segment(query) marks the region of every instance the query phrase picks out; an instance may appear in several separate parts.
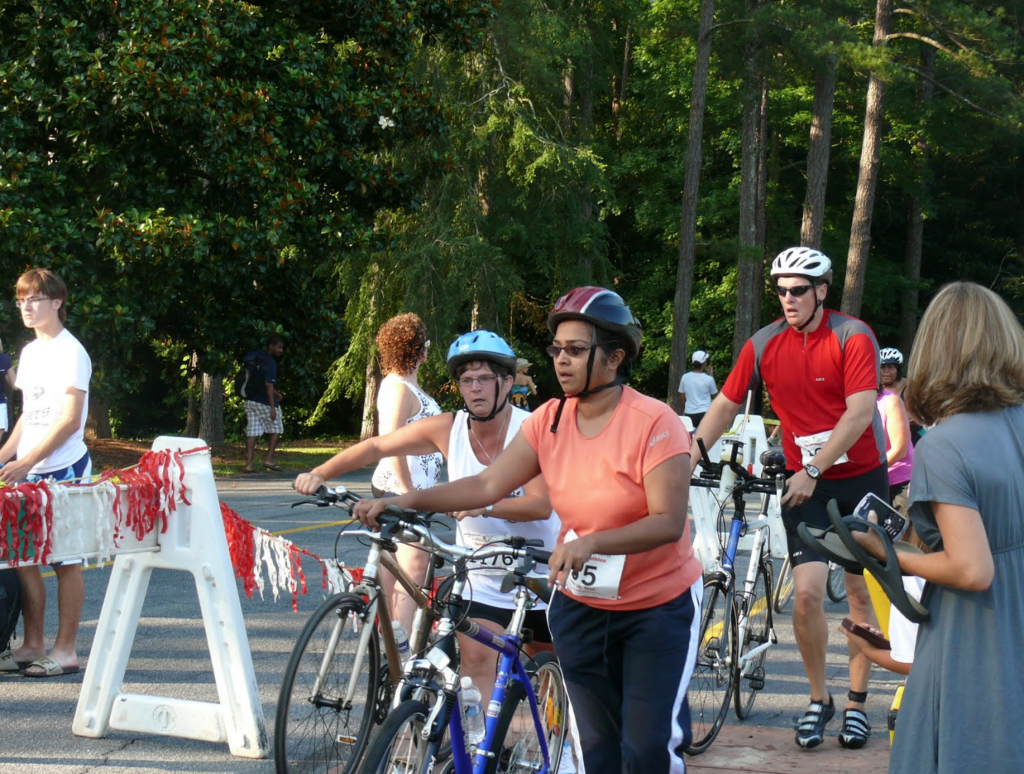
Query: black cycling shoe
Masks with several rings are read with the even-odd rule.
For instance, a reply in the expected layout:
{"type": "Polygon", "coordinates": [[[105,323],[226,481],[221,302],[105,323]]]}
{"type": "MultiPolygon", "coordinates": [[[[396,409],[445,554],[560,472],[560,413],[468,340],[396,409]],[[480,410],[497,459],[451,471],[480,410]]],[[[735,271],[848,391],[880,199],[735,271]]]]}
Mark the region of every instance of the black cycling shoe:
{"type": "Polygon", "coordinates": [[[871,727],[865,713],[858,709],[850,708],[843,711],[843,725],[838,739],[841,746],[850,749],[859,749],[865,746],[871,734],[871,727]]]}
{"type": "Polygon", "coordinates": [[[805,749],[811,749],[823,743],[825,727],[835,714],[834,700],[830,694],[827,705],[818,701],[811,701],[806,712],[800,719],[797,725],[795,740],[798,745],[805,749]]]}

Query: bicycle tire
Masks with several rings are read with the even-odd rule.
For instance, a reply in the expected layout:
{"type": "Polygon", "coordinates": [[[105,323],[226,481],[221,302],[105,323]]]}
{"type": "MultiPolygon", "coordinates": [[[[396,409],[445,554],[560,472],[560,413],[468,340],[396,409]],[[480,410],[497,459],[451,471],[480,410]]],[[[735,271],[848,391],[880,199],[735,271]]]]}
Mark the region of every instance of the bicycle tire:
{"type": "Polygon", "coordinates": [[[354,772],[368,740],[374,716],[381,676],[378,634],[374,628],[362,665],[356,694],[350,706],[341,707],[341,700],[347,689],[363,623],[353,625],[366,610],[365,600],[355,594],[344,592],[330,597],[313,613],[300,634],[287,664],[279,696],[275,720],[274,759],[277,774],[304,774],[328,770],[341,774],[354,772]],[[338,643],[318,692],[312,694],[332,633],[336,627],[341,627],[338,643]]]}
{"type": "Polygon", "coordinates": [[[833,602],[843,602],[847,597],[847,593],[845,585],[845,569],[838,565],[834,565],[830,563],[826,589],[829,599],[833,602]]]}
{"type": "Polygon", "coordinates": [[[775,613],[782,614],[792,597],[794,592],[794,583],[792,573],[792,564],[788,555],[784,560],[782,567],[780,571],[778,580],[775,585],[773,596],[773,609],[775,613]]]}
{"type": "Polygon", "coordinates": [[[741,659],[742,655],[768,641],[770,636],[771,622],[769,607],[769,594],[772,587],[769,557],[763,556],[757,571],[752,595],[748,598],[744,598],[740,604],[747,608],[747,626],[743,636],[743,642],[739,644],[739,658],[734,659],[735,671],[734,707],[737,717],[741,720],[747,719],[750,713],[758,692],[764,687],[764,668],[768,649],[762,650],[746,668],[741,671],[741,659]]]}
{"type": "Polygon", "coordinates": [[[726,716],[732,696],[735,671],[732,663],[735,651],[735,611],[732,587],[713,577],[704,584],[698,652],[688,692],[692,729],[692,741],[685,751],[691,755],[698,755],[707,750],[719,732],[726,716]]]}
{"type": "Polygon", "coordinates": [[[417,700],[409,700],[401,703],[388,715],[368,749],[359,770],[360,774],[426,774],[433,770],[438,761],[438,751],[441,745],[440,740],[428,741],[423,739],[420,733],[432,709],[424,702],[417,700]]]}
{"type": "MultiPolygon", "coordinates": [[[[511,682],[499,713],[492,751],[500,751],[491,761],[485,771],[497,774],[536,774],[543,769],[543,756],[526,692],[518,682],[511,682]]],[[[562,673],[554,653],[544,652],[534,657],[528,668],[537,703],[538,711],[546,732],[546,742],[549,751],[550,771],[557,772],[568,728],[568,701],[562,673]]]]}

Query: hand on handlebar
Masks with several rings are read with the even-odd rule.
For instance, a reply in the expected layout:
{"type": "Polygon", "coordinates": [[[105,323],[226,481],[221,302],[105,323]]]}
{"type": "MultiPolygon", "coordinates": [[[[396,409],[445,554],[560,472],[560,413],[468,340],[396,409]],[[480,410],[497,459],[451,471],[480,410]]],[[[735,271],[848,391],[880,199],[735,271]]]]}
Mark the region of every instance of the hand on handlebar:
{"type": "Polygon", "coordinates": [[[570,571],[575,575],[580,572],[593,553],[590,536],[585,536],[564,543],[555,549],[547,563],[549,568],[548,582],[554,585],[558,585],[563,587],[570,571]]]}
{"type": "Polygon", "coordinates": [[[817,481],[813,479],[802,469],[790,477],[786,493],[783,497],[781,503],[784,506],[798,506],[810,498],[813,494],[817,481]]]}
{"type": "Polygon", "coordinates": [[[390,503],[390,498],[374,499],[365,498],[354,503],[351,509],[351,514],[365,526],[373,531],[379,531],[378,517],[390,503]]]}
{"type": "Polygon", "coordinates": [[[293,484],[293,488],[301,494],[308,495],[312,495],[316,494],[319,487],[326,483],[326,479],[322,475],[312,472],[300,474],[293,484]]]}

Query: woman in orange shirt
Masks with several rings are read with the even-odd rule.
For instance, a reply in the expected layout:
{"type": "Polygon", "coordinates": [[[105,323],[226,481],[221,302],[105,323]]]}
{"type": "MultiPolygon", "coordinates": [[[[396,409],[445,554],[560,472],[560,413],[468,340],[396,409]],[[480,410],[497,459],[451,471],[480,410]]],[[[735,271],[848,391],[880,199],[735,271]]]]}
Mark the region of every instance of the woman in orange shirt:
{"type": "Polygon", "coordinates": [[[517,436],[483,473],[446,485],[385,500],[361,501],[356,514],[371,527],[385,505],[444,511],[479,508],[543,473],[552,504],[563,521],[558,546],[549,562],[550,578],[560,587],[549,607],[549,623],[565,677],[586,769],[593,771],[665,772],[684,770],[682,752],[692,739],[686,695],[698,643],[701,567],[692,550],[687,517],[689,436],[675,414],[663,402],[647,397],[624,385],[642,339],[639,323],[618,295],[601,287],[576,288],[558,300],[547,321],[555,341],[548,349],[566,397],[548,402],[526,420],[517,436]]]}

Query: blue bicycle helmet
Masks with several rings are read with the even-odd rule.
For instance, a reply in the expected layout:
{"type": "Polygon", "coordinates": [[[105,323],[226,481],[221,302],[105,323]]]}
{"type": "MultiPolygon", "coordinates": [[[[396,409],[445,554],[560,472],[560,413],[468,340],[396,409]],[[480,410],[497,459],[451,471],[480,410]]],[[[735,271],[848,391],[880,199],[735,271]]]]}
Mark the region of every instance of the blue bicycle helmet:
{"type": "MultiPolygon", "coordinates": [[[[452,379],[458,380],[458,368],[467,362],[488,361],[504,366],[512,376],[517,370],[517,357],[509,345],[497,334],[484,330],[477,330],[459,336],[448,349],[447,366],[452,379]]],[[[476,416],[467,408],[469,419],[479,421],[490,421],[502,410],[508,399],[507,394],[505,401],[500,401],[502,384],[500,378],[495,384],[495,396],[493,408],[487,416],[483,417],[476,416]]]]}
{"type": "Polygon", "coordinates": [[[459,336],[451,345],[448,351],[447,362],[448,371],[453,379],[457,379],[457,370],[463,363],[482,360],[496,362],[508,368],[513,375],[517,367],[517,358],[510,346],[499,336],[492,332],[484,330],[477,330],[459,336]]]}

